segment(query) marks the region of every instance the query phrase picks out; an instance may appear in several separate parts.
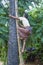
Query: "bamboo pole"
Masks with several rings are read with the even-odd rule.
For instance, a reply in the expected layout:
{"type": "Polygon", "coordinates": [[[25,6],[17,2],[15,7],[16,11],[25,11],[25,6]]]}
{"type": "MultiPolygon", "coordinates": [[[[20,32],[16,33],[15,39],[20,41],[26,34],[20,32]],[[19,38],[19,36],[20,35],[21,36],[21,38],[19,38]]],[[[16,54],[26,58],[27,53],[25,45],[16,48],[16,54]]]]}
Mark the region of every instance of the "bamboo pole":
{"type": "MultiPolygon", "coordinates": [[[[18,65],[24,65],[24,62],[21,51],[21,46],[20,42],[21,44],[20,38],[18,34],[18,23],[16,19],[16,23],[17,31],[17,35],[18,43],[19,55],[20,64],[18,65]]],[[[17,2],[19,1],[15,0],[15,6],[16,10],[15,8],[16,12],[16,17],[18,17],[18,13],[17,9],[18,11],[17,2]]]]}

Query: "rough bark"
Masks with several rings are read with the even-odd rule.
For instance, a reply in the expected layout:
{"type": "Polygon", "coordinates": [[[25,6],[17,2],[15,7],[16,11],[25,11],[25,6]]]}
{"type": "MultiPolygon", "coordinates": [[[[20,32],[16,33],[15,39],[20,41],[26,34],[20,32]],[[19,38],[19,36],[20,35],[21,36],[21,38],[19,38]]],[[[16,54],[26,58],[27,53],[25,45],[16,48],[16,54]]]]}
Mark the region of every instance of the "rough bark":
{"type": "MultiPolygon", "coordinates": [[[[10,17],[9,24],[9,35],[8,48],[8,60],[7,65],[19,65],[18,54],[18,45],[17,38],[16,25],[16,20],[11,18],[10,17]]],[[[10,6],[9,11],[10,9],[9,13],[12,15],[16,16],[15,13],[16,13],[15,10],[15,1],[17,0],[10,0],[10,6]]]]}

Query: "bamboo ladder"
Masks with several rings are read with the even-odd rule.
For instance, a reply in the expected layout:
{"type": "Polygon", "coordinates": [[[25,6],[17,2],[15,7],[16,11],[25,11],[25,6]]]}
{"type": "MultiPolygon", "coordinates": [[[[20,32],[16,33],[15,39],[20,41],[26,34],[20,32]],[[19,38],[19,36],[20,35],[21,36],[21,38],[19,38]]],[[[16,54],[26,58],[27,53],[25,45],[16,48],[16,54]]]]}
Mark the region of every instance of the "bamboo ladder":
{"type": "MultiPolygon", "coordinates": [[[[18,43],[19,55],[20,64],[18,65],[24,65],[24,62],[21,51],[21,46],[20,42],[21,44],[20,38],[18,34],[18,21],[16,19],[16,23],[17,31],[17,35],[18,43]]],[[[15,8],[16,12],[16,16],[19,16],[17,14],[18,10],[17,3],[19,1],[15,0],[15,6],[16,10],[15,8]]],[[[24,43],[25,45],[25,40],[24,43]]]]}

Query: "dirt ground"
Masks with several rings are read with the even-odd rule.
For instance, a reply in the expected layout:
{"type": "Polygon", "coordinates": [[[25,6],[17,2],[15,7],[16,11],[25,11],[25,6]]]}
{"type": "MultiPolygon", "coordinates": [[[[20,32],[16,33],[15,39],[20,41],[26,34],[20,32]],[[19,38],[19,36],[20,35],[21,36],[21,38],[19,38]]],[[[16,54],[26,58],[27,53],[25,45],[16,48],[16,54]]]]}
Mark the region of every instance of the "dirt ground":
{"type": "MultiPolygon", "coordinates": [[[[39,65],[39,64],[35,62],[31,63],[31,62],[27,64],[24,65],[39,65]]],[[[3,62],[0,61],[0,65],[3,65],[3,62]]]]}
{"type": "Polygon", "coordinates": [[[27,65],[40,65],[36,63],[27,63],[29,64],[24,64],[27,65]]]}
{"type": "Polygon", "coordinates": [[[40,62],[37,60],[33,61],[35,62],[29,62],[26,64],[25,62],[25,65],[40,65],[40,62]]]}

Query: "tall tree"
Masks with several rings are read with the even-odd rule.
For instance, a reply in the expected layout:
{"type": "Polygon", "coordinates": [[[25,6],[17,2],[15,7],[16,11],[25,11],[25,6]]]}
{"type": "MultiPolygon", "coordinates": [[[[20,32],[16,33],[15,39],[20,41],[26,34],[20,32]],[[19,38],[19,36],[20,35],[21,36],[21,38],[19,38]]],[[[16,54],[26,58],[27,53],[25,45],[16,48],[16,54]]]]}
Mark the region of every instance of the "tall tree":
{"type": "MultiPolygon", "coordinates": [[[[9,36],[8,49],[8,64],[6,65],[18,65],[18,45],[17,38],[16,25],[16,20],[11,18],[10,17],[9,24],[9,36]]],[[[15,7],[15,1],[17,0],[10,0],[10,14],[14,16],[16,16],[16,15],[15,12],[16,14],[15,7]]]]}

